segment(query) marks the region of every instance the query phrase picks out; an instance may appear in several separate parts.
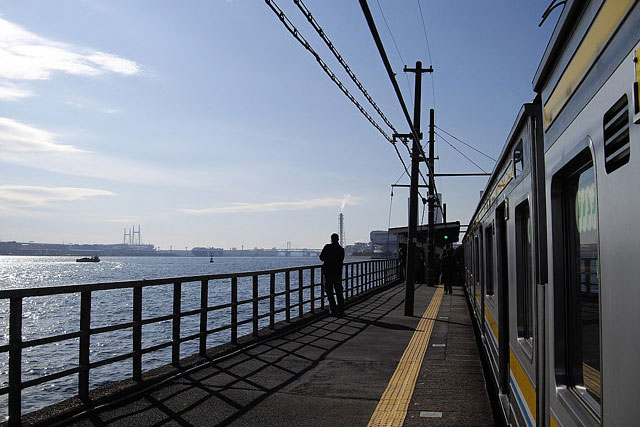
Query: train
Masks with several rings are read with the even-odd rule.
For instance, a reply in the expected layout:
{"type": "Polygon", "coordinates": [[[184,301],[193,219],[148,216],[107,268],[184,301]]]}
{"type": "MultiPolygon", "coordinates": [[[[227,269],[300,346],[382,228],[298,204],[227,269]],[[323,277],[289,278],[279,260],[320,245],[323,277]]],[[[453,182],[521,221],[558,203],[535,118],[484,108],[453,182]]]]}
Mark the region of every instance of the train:
{"type": "Polygon", "coordinates": [[[522,105],[463,238],[465,288],[493,387],[499,414],[507,426],[631,426],[640,424],[640,334],[636,328],[640,323],[640,230],[634,214],[640,214],[640,67],[640,5],[635,0],[567,0],[564,5],[533,80],[535,99],[522,105]]]}

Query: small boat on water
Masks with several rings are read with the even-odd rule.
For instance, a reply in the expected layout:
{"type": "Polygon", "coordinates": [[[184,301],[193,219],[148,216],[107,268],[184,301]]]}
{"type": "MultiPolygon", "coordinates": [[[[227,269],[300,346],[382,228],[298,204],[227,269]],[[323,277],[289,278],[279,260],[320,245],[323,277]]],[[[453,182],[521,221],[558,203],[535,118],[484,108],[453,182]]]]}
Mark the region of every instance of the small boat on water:
{"type": "Polygon", "coordinates": [[[93,256],[91,257],[85,257],[76,259],[76,262],[100,262],[100,258],[97,256],[93,256]]]}
{"type": "Polygon", "coordinates": [[[213,255],[210,255],[210,261],[208,262],[213,263],[214,263],[214,260],[213,255]]]}

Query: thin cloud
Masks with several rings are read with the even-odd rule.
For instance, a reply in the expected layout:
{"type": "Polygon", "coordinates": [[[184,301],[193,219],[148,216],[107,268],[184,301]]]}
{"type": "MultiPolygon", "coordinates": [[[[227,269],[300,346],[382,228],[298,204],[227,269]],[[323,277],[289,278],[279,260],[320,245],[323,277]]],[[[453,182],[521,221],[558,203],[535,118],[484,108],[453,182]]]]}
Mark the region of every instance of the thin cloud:
{"type": "MultiPolygon", "coordinates": [[[[343,198],[325,197],[298,201],[277,202],[257,203],[232,203],[228,206],[199,209],[183,209],[182,211],[189,214],[208,214],[229,213],[252,212],[263,212],[286,211],[301,210],[325,207],[336,207],[341,205],[343,198]]],[[[349,204],[358,204],[360,198],[356,197],[350,196],[349,204]]]]}
{"type": "Polygon", "coordinates": [[[171,174],[165,170],[124,158],[117,158],[86,151],[71,145],[59,144],[56,140],[56,135],[51,132],[22,123],[12,119],[0,117],[0,162],[9,163],[63,174],[113,180],[120,182],[165,185],[191,186],[203,182],[203,178],[190,171],[180,171],[172,170],[171,174]]]}
{"type": "Polygon", "coordinates": [[[75,201],[84,200],[90,197],[103,196],[114,196],[117,194],[110,191],[86,188],[66,187],[53,187],[35,186],[13,185],[0,185],[0,201],[3,205],[15,208],[27,208],[44,206],[63,201],[75,201]]]}
{"type": "Polygon", "coordinates": [[[67,43],[52,41],[32,33],[18,25],[0,17],[0,78],[26,80],[37,80],[50,79],[53,72],[63,72],[68,74],[86,76],[93,76],[110,72],[125,75],[133,75],[142,72],[140,67],[136,62],[115,55],[89,49],[77,47],[67,43]]]}
{"type": "Polygon", "coordinates": [[[118,223],[131,223],[136,221],[139,219],[135,216],[121,216],[112,218],[106,220],[107,222],[118,223]]]}
{"type": "Polygon", "coordinates": [[[51,152],[78,152],[82,151],[70,145],[63,145],[54,143],[54,134],[43,130],[17,121],[9,118],[0,117],[0,161],[3,153],[51,152]]]}
{"type": "Polygon", "coordinates": [[[66,100],[65,104],[76,109],[87,109],[87,108],[107,114],[117,114],[122,112],[122,109],[118,108],[106,107],[102,107],[93,102],[80,101],[76,100],[66,100]]]}
{"type": "Polygon", "coordinates": [[[14,101],[25,98],[29,97],[34,96],[34,93],[26,88],[20,87],[12,83],[0,81],[0,100],[9,101],[14,101]]]}
{"type": "Polygon", "coordinates": [[[118,114],[122,112],[122,109],[114,108],[102,108],[101,111],[107,114],[118,114]]]}
{"type": "MultiPolygon", "coordinates": [[[[0,79],[16,81],[29,80],[49,80],[55,72],[79,76],[95,76],[108,73],[112,73],[127,76],[139,74],[143,71],[138,63],[134,61],[120,57],[116,55],[73,45],[68,43],[53,41],[37,35],[20,26],[0,17],[0,79]]],[[[7,101],[13,101],[34,95],[29,90],[10,83],[0,82],[0,100],[7,101]]]]}

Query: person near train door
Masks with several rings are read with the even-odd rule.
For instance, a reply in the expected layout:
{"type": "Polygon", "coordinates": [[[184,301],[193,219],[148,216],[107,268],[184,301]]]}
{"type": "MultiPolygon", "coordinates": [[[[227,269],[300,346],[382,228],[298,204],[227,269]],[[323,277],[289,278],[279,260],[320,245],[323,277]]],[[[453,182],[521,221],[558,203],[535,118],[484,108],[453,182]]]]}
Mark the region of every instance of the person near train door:
{"type": "Polygon", "coordinates": [[[455,257],[453,253],[449,248],[443,254],[441,262],[441,282],[444,284],[445,294],[452,294],[452,283],[454,279],[456,267],[456,261],[455,257]]]}
{"type": "Polygon", "coordinates": [[[433,272],[434,270],[434,281],[436,286],[439,286],[441,283],[440,279],[441,275],[441,268],[442,266],[441,261],[440,254],[436,253],[434,259],[434,267],[433,272]]]}
{"type": "Polygon", "coordinates": [[[339,235],[335,233],[331,235],[331,243],[324,246],[319,257],[323,261],[322,272],[324,277],[325,291],[329,302],[331,314],[337,317],[344,315],[344,303],[342,281],[342,277],[343,263],[345,254],[344,250],[339,243],[339,235]],[[334,297],[334,293],[337,300],[337,305],[334,297]]]}

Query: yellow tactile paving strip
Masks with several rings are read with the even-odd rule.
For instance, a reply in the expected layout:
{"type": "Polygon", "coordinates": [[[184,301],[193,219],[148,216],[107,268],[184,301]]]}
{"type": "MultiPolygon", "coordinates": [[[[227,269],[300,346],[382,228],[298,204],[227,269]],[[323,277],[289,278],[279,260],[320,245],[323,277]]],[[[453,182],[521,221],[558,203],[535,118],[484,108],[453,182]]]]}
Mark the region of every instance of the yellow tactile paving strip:
{"type": "Polygon", "coordinates": [[[408,345],[403,354],[393,375],[376,408],[368,424],[369,427],[399,427],[403,425],[416,382],[428,345],[442,299],[444,289],[440,285],[436,290],[429,305],[423,315],[408,345]]]}

